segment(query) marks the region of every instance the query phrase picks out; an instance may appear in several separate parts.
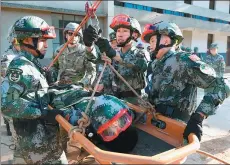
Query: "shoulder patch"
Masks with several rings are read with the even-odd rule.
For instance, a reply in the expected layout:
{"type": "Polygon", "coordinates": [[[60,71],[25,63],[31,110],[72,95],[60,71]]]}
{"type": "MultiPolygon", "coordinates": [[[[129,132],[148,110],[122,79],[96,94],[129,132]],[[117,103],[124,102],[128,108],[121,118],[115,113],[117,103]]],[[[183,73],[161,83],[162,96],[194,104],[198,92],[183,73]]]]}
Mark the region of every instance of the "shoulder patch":
{"type": "Polygon", "coordinates": [[[13,82],[18,82],[21,78],[21,76],[23,72],[21,69],[17,68],[10,68],[8,72],[9,74],[9,80],[13,82]]]}
{"type": "Polygon", "coordinates": [[[195,54],[193,54],[189,56],[190,59],[195,62],[198,61],[202,60],[195,54]]]}
{"type": "Polygon", "coordinates": [[[205,63],[203,63],[200,65],[200,69],[202,73],[209,75],[216,76],[216,72],[215,71],[212,67],[205,63]]]}

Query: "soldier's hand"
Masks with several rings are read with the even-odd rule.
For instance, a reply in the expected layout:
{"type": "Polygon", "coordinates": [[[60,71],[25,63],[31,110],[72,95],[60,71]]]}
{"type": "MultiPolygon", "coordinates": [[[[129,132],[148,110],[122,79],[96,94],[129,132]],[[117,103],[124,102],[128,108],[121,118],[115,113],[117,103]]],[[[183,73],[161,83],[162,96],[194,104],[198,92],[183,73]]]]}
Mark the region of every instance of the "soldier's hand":
{"type": "Polygon", "coordinates": [[[188,140],[188,137],[190,133],[194,133],[198,138],[200,142],[201,140],[201,138],[203,134],[202,127],[202,123],[204,118],[198,113],[193,113],[189,121],[188,122],[183,135],[186,140],[188,140]]]}
{"type": "Polygon", "coordinates": [[[95,91],[100,92],[103,90],[104,86],[103,84],[98,84],[97,89],[97,90],[95,91]]]}
{"type": "Polygon", "coordinates": [[[111,60],[108,56],[102,55],[101,58],[102,60],[110,64],[111,64],[111,60]]]}
{"type": "Polygon", "coordinates": [[[116,52],[111,46],[108,40],[105,38],[100,37],[95,43],[98,47],[101,53],[104,53],[105,52],[107,56],[109,56],[110,58],[114,58],[112,57],[116,56],[116,52]]]}
{"type": "Polygon", "coordinates": [[[98,36],[98,34],[97,29],[90,25],[84,30],[83,35],[83,41],[85,45],[85,46],[90,47],[92,46],[93,42],[95,42],[97,40],[98,36]]]}
{"type": "Polygon", "coordinates": [[[120,63],[122,62],[122,57],[121,59],[120,55],[115,55],[117,56],[113,57],[113,61],[114,60],[120,63]]]}

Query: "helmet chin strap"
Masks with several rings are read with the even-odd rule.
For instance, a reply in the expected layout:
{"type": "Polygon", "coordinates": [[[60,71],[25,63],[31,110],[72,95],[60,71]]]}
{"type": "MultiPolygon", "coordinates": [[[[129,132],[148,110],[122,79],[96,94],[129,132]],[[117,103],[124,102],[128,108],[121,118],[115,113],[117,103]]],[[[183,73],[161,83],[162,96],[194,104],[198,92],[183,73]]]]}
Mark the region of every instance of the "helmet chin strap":
{"type": "Polygon", "coordinates": [[[175,44],[174,43],[173,41],[172,43],[168,45],[164,45],[160,44],[161,36],[161,34],[157,34],[157,38],[156,49],[152,52],[155,54],[157,54],[159,50],[163,48],[171,47],[175,44]]]}
{"type": "Polygon", "coordinates": [[[37,48],[38,38],[32,38],[33,42],[33,44],[36,46],[33,46],[29,44],[22,43],[22,45],[23,45],[28,48],[33,50],[36,51],[37,55],[38,54],[37,58],[42,59],[44,58],[44,54],[41,53],[37,48]]]}
{"type": "Polygon", "coordinates": [[[126,44],[130,42],[133,38],[132,36],[133,32],[131,31],[130,30],[130,35],[126,40],[126,41],[122,43],[118,43],[117,46],[118,47],[122,47],[126,46],[126,44]]]}

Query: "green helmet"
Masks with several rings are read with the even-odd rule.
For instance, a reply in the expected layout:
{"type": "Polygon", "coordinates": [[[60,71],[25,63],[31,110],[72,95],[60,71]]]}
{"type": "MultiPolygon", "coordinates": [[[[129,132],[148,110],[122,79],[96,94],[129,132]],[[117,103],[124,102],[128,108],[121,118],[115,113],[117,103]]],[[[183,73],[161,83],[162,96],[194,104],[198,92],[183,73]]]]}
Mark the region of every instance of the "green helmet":
{"type": "Polygon", "coordinates": [[[142,32],[141,31],[141,27],[139,23],[135,18],[131,18],[132,24],[133,22],[134,32],[137,32],[139,35],[140,38],[142,32]]]}
{"type": "Polygon", "coordinates": [[[54,27],[49,26],[44,20],[36,16],[24,16],[16,21],[12,28],[13,28],[12,36],[19,40],[22,40],[26,38],[37,38],[42,37],[48,39],[52,39],[56,38],[54,27]]]}
{"type": "MultiPolygon", "coordinates": [[[[71,22],[67,24],[64,30],[64,34],[66,34],[67,31],[75,31],[75,29],[79,27],[79,24],[72,22],[71,22]]],[[[78,34],[81,38],[83,36],[82,29],[80,29],[78,33],[78,34]]]]}
{"type": "Polygon", "coordinates": [[[187,47],[185,50],[186,52],[191,53],[192,51],[190,47],[187,47]]]}
{"type": "Polygon", "coordinates": [[[116,32],[111,32],[109,35],[109,42],[114,41],[112,40],[116,40],[116,32]]]}
{"type": "Polygon", "coordinates": [[[111,141],[115,139],[122,131],[124,131],[131,125],[132,119],[128,106],[122,102],[122,101],[117,98],[113,96],[107,95],[101,95],[103,96],[96,97],[96,98],[93,105],[92,104],[91,121],[92,125],[96,132],[102,137],[104,141],[111,141]],[[115,122],[118,122],[118,126],[120,126],[119,130],[116,131],[116,133],[112,132],[107,132],[115,122]]]}
{"type": "Polygon", "coordinates": [[[185,48],[182,44],[181,47],[180,47],[182,51],[185,51],[185,48]]]}
{"type": "Polygon", "coordinates": [[[216,43],[212,43],[209,48],[209,49],[213,49],[218,48],[218,44],[216,43]]]}
{"type": "Polygon", "coordinates": [[[170,37],[173,41],[173,43],[176,43],[178,45],[182,42],[183,38],[182,32],[181,31],[178,26],[174,23],[168,22],[170,23],[166,22],[163,21],[155,24],[147,24],[144,29],[144,32],[142,34],[142,40],[145,42],[149,43],[150,39],[153,35],[158,35],[158,34],[162,35],[166,35],[170,37]]]}

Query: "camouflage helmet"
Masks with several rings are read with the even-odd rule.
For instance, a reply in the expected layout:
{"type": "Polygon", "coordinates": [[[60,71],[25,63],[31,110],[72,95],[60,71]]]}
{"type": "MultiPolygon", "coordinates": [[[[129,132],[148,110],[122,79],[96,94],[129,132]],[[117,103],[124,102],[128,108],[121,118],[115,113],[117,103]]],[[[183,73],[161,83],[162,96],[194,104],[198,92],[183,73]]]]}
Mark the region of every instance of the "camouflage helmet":
{"type": "Polygon", "coordinates": [[[142,32],[141,31],[141,27],[139,23],[135,18],[131,18],[131,20],[133,23],[134,28],[134,32],[137,32],[139,34],[138,39],[140,37],[142,32]]]}
{"type": "Polygon", "coordinates": [[[8,31],[7,39],[9,43],[12,43],[14,41],[14,37],[13,34],[14,36],[13,32],[14,32],[13,26],[11,26],[8,31]]]}
{"type": "Polygon", "coordinates": [[[151,37],[154,35],[160,34],[161,35],[166,35],[170,37],[174,42],[175,43],[178,45],[182,42],[183,38],[182,32],[181,31],[177,25],[175,23],[167,22],[161,21],[163,22],[161,22],[154,24],[149,24],[145,25],[144,30],[141,37],[143,41],[144,42],[149,43],[151,37]]]}
{"type": "Polygon", "coordinates": [[[209,49],[213,49],[218,48],[218,44],[216,43],[212,43],[209,48],[209,49]]]}
{"type": "Polygon", "coordinates": [[[104,141],[111,141],[115,139],[119,134],[120,133],[125,130],[131,125],[132,121],[132,115],[130,114],[128,106],[116,97],[108,95],[101,95],[103,96],[96,97],[96,98],[93,105],[92,104],[91,121],[92,125],[96,132],[102,137],[104,141]],[[106,137],[106,136],[110,136],[106,133],[106,129],[107,130],[116,122],[118,122],[118,125],[123,128],[121,128],[120,132],[117,133],[117,134],[110,137],[106,137]],[[126,119],[121,121],[120,119],[126,119]]]}
{"type": "Polygon", "coordinates": [[[109,42],[114,41],[112,40],[116,40],[116,32],[111,32],[109,35],[109,42]]]}
{"type": "MultiPolygon", "coordinates": [[[[71,22],[67,24],[64,30],[64,34],[66,34],[66,32],[71,31],[75,31],[75,29],[79,27],[79,24],[72,22],[71,22]]],[[[81,38],[83,36],[82,29],[80,29],[78,33],[79,36],[80,34],[81,38]]]]}
{"type": "Polygon", "coordinates": [[[56,38],[54,27],[50,26],[42,19],[36,16],[24,16],[16,21],[12,28],[13,30],[12,35],[13,37],[19,39],[17,40],[22,40],[26,38],[37,38],[42,37],[48,39],[52,39],[56,38]]]}

